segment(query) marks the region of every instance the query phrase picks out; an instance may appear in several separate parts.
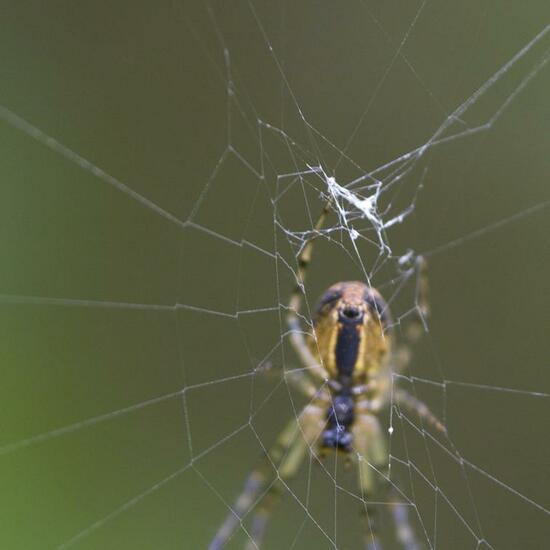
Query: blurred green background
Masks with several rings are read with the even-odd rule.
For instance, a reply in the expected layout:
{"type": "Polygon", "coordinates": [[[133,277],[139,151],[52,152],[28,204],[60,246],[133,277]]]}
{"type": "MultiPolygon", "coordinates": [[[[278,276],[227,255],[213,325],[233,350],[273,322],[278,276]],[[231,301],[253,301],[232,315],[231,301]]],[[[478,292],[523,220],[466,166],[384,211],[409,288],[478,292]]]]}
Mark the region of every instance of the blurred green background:
{"type": "MultiPolygon", "coordinates": [[[[0,63],[0,304],[2,381],[0,385],[0,548],[11,549],[56,548],[64,544],[77,549],[205,548],[263,446],[267,447],[303,400],[282,384],[279,367],[296,367],[294,355],[282,345],[278,304],[285,302],[293,284],[290,272],[274,255],[294,261],[286,234],[274,226],[274,195],[288,183],[277,176],[320,164],[342,184],[426,142],[451,113],[541,31],[548,17],[547,2],[241,2],[38,2],[1,2],[0,63]],[[284,130],[297,144],[290,147],[274,131],[258,131],[257,118],[284,130]],[[251,376],[253,369],[273,348],[273,373],[251,376]]],[[[548,69],[543,69],[522,88],[522,83],[549,51],[549,32],[463,116],[455,131],[481,126],[508,105],[489,130],[433,148],[399,188],[407,205],[423,180],[413,216],[387,233],[394,253],[429,252],[432,313],[429,335],[416,347],[411,374],[437,384],[416,382],[413,389],[447,422],[452,443],[467,462],[460,465],[434,441],[398,421],[392,440],[392,475],[415,504],[432,547],[442,550],[472,548],[545,548],[549,537],[549,305],[548,69]],[[523,217],[494,226],[521,211],[523,217]]],[[[360,548],[358,504],[317,465],[306,465],[291,487],[308,512],[289,494],[274,514],[265,548],[333,548],[360,548]]],[[[336,243],[320,242],[306,290],[310,306],[323,289],[337,280],[361,277],[356,264],[336,243]]],[[[304,198],[297,184],[276,205],[287,229],[305,232],[321,205],[315,192],[304,198]]],[[[357,494],[353,473],[337,469],[329,459],[327,467],[343,488],[357,494]]],[[[393,302],[397,317],[414,307],[411,291],[406,289],[393,302]]],[[[383,525],[387,548],[396,548],[387,518],[383,525]]],[[[376,249],[364,249],[365,266],[373,265],[376,249]]],[[[396,275],[395,264],[387,263],[386,279],[396,275]]],[[[242,532],[231,541],[234,548],[243,546],[242,532]]]]}

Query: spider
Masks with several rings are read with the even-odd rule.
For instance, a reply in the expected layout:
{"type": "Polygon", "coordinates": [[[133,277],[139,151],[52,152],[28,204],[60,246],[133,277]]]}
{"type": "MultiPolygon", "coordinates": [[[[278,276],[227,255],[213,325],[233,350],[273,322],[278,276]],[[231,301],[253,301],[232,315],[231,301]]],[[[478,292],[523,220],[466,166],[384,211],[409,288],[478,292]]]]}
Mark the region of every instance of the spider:
{"type": "MultiPolygon", "coordinates": [[[[290,341],[304,368],[287,371],[287,380],[310,400],[296,418],[292,418],[280,434],[271,450],[265,454],[246,480],[244,487],[210,544],[209,550],[219,550],[226,544],[249,511],[253,510],[246,549],[260,548],[273,507],[299,468],[308,451],[321,460],[329,451],[343,454],[348,464],[354,464],[358,473],[358,482],[364,504],[362,511],[365,522],[364,547],[368,550],[382,550],[376,508],[368,503],[378,494],[390,505],[396,527],[396,537],[405,550],[416,550],[420,548],[408,518],[407,507],[399,503],[399,497],[388,478],[389,456],[385,438],[378,416],[392,404],[416,413],[424,423],[446,435],[446,429],[425,404],[409,393],[392,385],[392,372],[402,371],[408,362],[409,355],[406,346],[393,346],[390,311],[380,292],[361,282],[342,282],[334,284],[323,293],[318,303],[312,335],[302,330],[299,318],[306,272],[310,263],[314,238],[319,235],[331,207],[330,200],[325,205],[314,228],[313,237],[306,241],[297,257],[296,284],[287,307],[287,319],[290,341]],[[271,484],[270,474],[275,467],[278,478],[271,484]]],[[[406,334],[411,342],[419,338],[428,313],[425,262],[420,256],[417,260],[418,273],[419,317],[408,328],[406,334]]]]}

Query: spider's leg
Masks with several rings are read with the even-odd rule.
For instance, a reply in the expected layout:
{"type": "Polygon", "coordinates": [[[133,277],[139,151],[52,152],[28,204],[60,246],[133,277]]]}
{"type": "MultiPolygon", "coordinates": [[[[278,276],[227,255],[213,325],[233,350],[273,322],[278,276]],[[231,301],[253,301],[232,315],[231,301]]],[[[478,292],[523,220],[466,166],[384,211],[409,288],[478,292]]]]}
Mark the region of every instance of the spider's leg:
{"type": "Polygon", "coordinates": [[[262,458],[246,480],[243,489],[235,501],[221,526],[209,546],[209,550],[218,550],[222,548],[232,536],[234,532],[241,523],[243,518],[253,505],[258,496],[265,487],[270,470],[273,462],[278,463],[292,445],[297,431],[296,419],[292,419],[279,435],[275,444],[269,453],[262,458]]]}
{"type": "Polygon", "coordinates": [[[445,426],[430,410],[427,405],[406,391],[401,389],[394,389],[394,403],[401,407],[402,407],[413,413],[415,413],[419,416],[421,420],[441,433],[447,435],[447,430],[445,426]]]}
{"type": "Polygon", "coordinates": [[[288,383],[307,397],[312,398],[320,391],[303,369],[293,369],[284,371],[285,380],[289,382],[288,383]]]}
{"type": "MultiPolygon", "coordinates": [[[[306,343],[305,335],[298,316],[303,298],[304,286],[307,270],[311,261],[313,246],[316,235],[306,241],[298,255],[297,260],[296,284],[291,294],[287,308],[287,315],[286,317],[290,335],[290,340],[292,345],[304,366],[310,374],[321,380],[325,380],[327,376],[325,369],[319,364],[306,343]]],[[[330,200],[325,205],[314,227],[314,232],[318,232],[322,227],[330,210],[330,200]]]]}
{"type": "Polygon", "coordinates": [[[356,416],[352,430],[353,434],[354,448],[357,454],[358,480],[364,505],[362,511],[366,525],[365,540],[365,550],[383,550],[379,537],[379,529],[378,506],[373,506],[370,502],[377,493],[381,480],[385,481],[381,472],[386,472],[389,458],[384,435],[378,420],[373,414],[361,413],[356,416]]]}
{"type": "Polygon", "coordinates": [[[392,490],[391,507],[393,518],[396,528],[396,535],[397,539],[401,544],[405,550],[420,550],[421,546],[419,545],[414,532],[411,526],[409,516],[409,511],[410,505],[401,503],[402,500],[395,490],[392,490]]]}
{"type": "Polygon", "coordinates": [[[427,260],[422,256],[418,256],[416,260],[417,279],[416,296],[417,322],[412,324],[409,328],[407,336],[411,342],[418,340],[427,329],[427,323],[430,316],[429,293],[429,286],[427,270],[427,260]]]}
{"type": "Polygon", "coordinates": [[[430,315],[429,296],[429,289],[427,271],[427,263],[424,257],[420,256],[416,259],[417,286],[416,287],[416,315],[402,327],[402,332],[408,342],[397,346],[393,355],[393,369],[398,373],[404,372],[410,361],[411,353],[408,345],[416,343],[427,330],[427,323],[430,315]]]}
{"type": "Polygon", "coordinates": [[[396,526],[396,537],[406,550],[419,550],[419,545],[409,520],[408,505],[403,505],[397,491],[392,486],[387,475],[389,460],[385,436],[378,420],[374,415],[367,413],[360,413],[356,418],[353,429],[354,439],[354,447],[357,453],[357,465],[359,473],[359,480],[362,496],[365,502],[364,511],[367,528],[365,535],[365,550],[382,550],[382,545],[379,537],[378,516],[378,508],[368,504],[376,495],[380,495],[377,500],[389,501],[396,526]]]}
{"type": "Polygon", "coordinates": [[[270,363],[266,369],[270,374],[274,374],[275,371],[283,375],[285,381],[304,396],[309,398],[310,400],[318,394],[319,388],[309,376],[305,368],[280,368],[274,369],[270,363]]]}
{"type": "Polygon", "coordinates": [[[280,464],[277,470],[278,477],[270,487],[260,501],[253,515],[251,526],[250,538],[247,544],[247,550],[260,548],[272,510],[287,486],[287,482],[294,477],[305,457],[309,448],[315,445],[326,423],[326,410],[316,405],[307,405],[297,421],[293,420],[295,428],[299,428],[299,432],[295,432],[295,437],[286,455],[280,460],[280,464]]]}
{"type": "Polygon", "coordinates": [[[305,335],[300,325],[297,315],[290,310],[287,316],[287,321],[289,328],[289,335],[291,344],[308,374],[323,382],[328,378],[328,374],[322,365],[321,366],[310,349],[306,341],[305,335]]]}
{"type": "MultiPolygon", "coordinates": [[[[296,284],[291,295],[288,306],[290,313],[295,315],[299,312],[303,295],[303,285],[305,281],[307,270],[311,261],[314,240],[318,234],[308,239],[302,247],[297,257],[297,261],[298,267],[296,275],[296,284]]],[[[318,233],[323,226],[330,209],[331,201],[329,200],[324,206],[322,211],[314,226],[314,233],[318,233]]]]}
{"type": "MultiPolygon", "coordinates": [[[[266,486],[271,465],[281,465],[278,473],[280,479],[270,487],[252,522],[253,536],[252,540],[261,540],[276,491],[275,487],[295,473],[304,457],[308,445],[317,438],[323,428],[326,410],[309,405],[302,414],[299,421],[291,420],[279,437],[275,446],[249,476],[242,491],[210,545],[209,550],[218,550],[227,542],[235,530],[241,523],[243,517],[266,486]],[[315,436],[310,439],[308,435],[311,431],[316,431],[315,436]],[[301,426],[303,435],[297,433],[301,426]],[[310,426],[316,426],[315,430],[310,426]]],[[[318,362],[307,345],[298,315],[303,297],[303,285],[307,268],[310,264],[314,236],[305,243],[297,257],[298,268],[296,274],[296,284],[290,297],[286,316],[291,343],[304,366],[305,370],[286,374],[288,381],[308,396],[313,396],[317,390],[305,373],[309,373],[324,381],[327,377],[326,371],[318,362]]],[[[324,207],[314,227],[314,232],[319,232],[330,210],[330,200],[324,207]]]]}
{"type": "MultiPolygon", "coordinates": [[[[209,550],[220,550],[225,545],[242,522],[242,519],[253,506],[255,502],[268,483],[269,475],[274,465],[278,467],[278,473],[281,480],[285,474],[289,478],[298,468],[307,449],[308,442],[304,439],[312,430],[313,418],[314,416],[321,425],[319,432],[323,429],[324,421],[324,413],[321,408],[313,405],[308,405],[301,414],[298,423],[297,419],[292,419],[280,434],[273,448],[262,458],[260,462],[248,477],[241,492],[209,546],[209,550]],[[304,430],[302,435],[300,429],[304,430]]],[[[272,491],[270,487],[266,496],[272,491]]]]}

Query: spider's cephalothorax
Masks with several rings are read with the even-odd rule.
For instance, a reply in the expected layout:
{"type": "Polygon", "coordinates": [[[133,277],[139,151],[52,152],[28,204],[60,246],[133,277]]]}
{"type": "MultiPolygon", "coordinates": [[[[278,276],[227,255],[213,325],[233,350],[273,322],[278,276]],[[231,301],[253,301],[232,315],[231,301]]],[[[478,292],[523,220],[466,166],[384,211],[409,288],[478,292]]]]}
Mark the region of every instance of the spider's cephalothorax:
{"type": "Polygon", "coordinates": [[[353,439],[350,430],[354,420],[354,391],[380,375],[385,365],[390,345],[390,337],[387,331],[389,324],[389,312],[386,304],[377,291],[360,282],[343,282],[332,286],[321,296],[317,309],[317,314],[314,326],[314,337],[310,338],[309,345],[313,353],[325,368],[330,378],[332,393],[331,405],[328,410],[326,427],[322,435],[322,446],[346,452],[351,452],[353,439]]]}

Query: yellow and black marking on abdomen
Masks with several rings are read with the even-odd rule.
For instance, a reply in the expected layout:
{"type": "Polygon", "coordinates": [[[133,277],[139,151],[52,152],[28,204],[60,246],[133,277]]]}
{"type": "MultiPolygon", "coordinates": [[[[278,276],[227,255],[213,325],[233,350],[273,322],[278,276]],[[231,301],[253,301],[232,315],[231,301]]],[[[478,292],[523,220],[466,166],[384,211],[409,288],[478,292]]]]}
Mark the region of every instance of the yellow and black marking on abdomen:
{"type": "Polygon", "coordinates": [[[354,420],[354,400],[352,394],[352,388],[353,374],[359,355],[362,333],[362,315],[359,310],[351,309],[349,311],[340,313],[340,319],[337,325],[337,333],[334,354],[337,376],[340,387],[338,391],[333,395],[327,416],[327,425],[323,433],[322,447],[337,449],[346,452],[351,452],[352,438],[350,428],[354,420]]]}
{"type": "Polygon", "coordinates": [[[353,390],[354,386],[365,383],[370,374],[379,369],[389,348],[388,338],[384,332],[389,323],[389,313],[386,305],[378,292],[359,282],[348,282],[335,285],[326,291],[319,302],[315,327],[315,340],[312,344],[312,350],[316,351],[323,366],[336,383],[333,387],[332,402],[327,415],[327,425],[323,433],[322,444],[324,448],[333,448],[347,452],[351,451],[352,438],[350,428],[354,420],[354,401],[353,390]]]}
{"type": "Polygon", "coordinates": [[[352,384],[353,374],[359,355],[360,347],[362,336],[362,319],[363,315],[356,309],[349,309],[340,314],[340,320],[338,323],[338,329],[334,354],[338,381],[344,386],[348,386],[352,384]]]}

